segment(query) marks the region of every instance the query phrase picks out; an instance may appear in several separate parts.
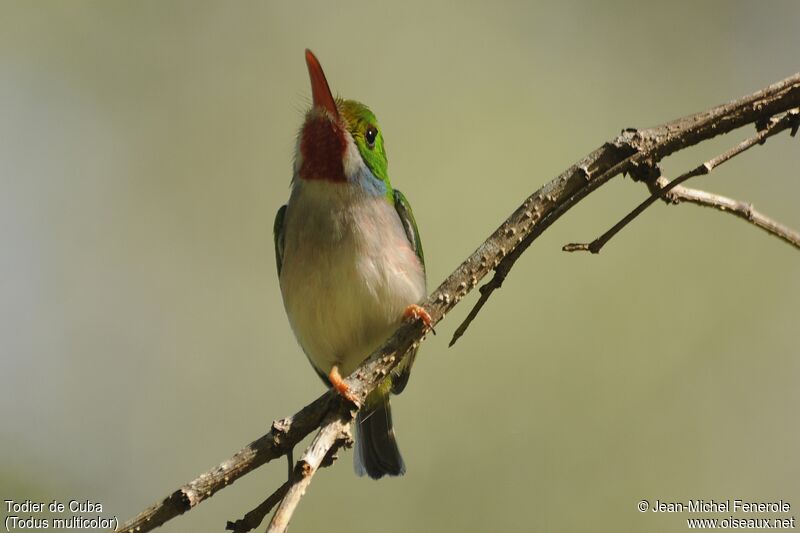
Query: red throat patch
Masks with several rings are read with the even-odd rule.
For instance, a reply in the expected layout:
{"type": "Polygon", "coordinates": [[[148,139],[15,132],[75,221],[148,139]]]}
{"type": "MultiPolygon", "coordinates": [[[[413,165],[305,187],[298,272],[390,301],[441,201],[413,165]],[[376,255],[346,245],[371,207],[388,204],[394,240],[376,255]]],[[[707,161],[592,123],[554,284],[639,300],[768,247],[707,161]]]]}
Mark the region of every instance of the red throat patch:
{"type": "Polygon", "coordinates": [[[301,133],[300,148],[302,160],[298,176],[303,179],[337,182],[346,182],[346,177],[344,172],[343,159],[346,148],[346,143],[343,131],[327,117],[318,115],[308,118],[301,133]]]}

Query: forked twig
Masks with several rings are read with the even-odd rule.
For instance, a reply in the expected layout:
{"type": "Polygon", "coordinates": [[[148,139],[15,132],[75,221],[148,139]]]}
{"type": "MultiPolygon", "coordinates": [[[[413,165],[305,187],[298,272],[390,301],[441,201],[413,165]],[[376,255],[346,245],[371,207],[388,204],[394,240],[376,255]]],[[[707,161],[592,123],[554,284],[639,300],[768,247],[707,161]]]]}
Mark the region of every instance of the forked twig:
{"type": "Polygon", "coordinates": [[[330,457],[340,446],[348,446],[353,442],[350,433],[350,424],[352,416],[343,418],[339,412],[332,412],[327,417],[317,435],[298,463],[288,489],[280,504],[276,510],[267,529],[267,533],[281,533],[285,531],[298,504],[310,482],[313,476],[323,463],[326,457],[330,457]]]}
{"type": "MultiPolygon", "coordinates": [[[[746,139],[727,151],[687,172],[671,181],[666,181],[663,186],[652,191],[650,196],[602,235],[590,243],[570,243],[563,246],[563,251],[571,252],[578,251],[588,251],[594,254],[598,253],[619,231],[631,222],[659,198],[665,199],[672,190],[693,177],[709,174],[712,170],[758,144],[763,144],[767,138],[789,128],[796,128],[800,118],[800,114],[796,109],[771,120],[766,127],[753,136],[746,139]]],[[[774,223],[768,227],[784,228],[778,224],[774,223]]],[[[791,239],[783,237],[788,242],[796,245],[791,239]]],[[[790,235],[784,231],[783,235],[790,235]]]]}

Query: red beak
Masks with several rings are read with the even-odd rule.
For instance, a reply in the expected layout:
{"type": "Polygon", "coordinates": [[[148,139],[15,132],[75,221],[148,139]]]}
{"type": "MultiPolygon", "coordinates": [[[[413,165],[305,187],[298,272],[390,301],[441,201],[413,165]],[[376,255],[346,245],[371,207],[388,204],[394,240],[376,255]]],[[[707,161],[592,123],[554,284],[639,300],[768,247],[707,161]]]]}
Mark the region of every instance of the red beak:
{"type": "Polygon", "coordinates": [[[339,114],[324,73],[318,60],[314,54],[309,49],[305,49],[305,56],[311,82],[313,102],[314,107],[319,107],[327,110],[337,121],[339,118],[339,114]]]}

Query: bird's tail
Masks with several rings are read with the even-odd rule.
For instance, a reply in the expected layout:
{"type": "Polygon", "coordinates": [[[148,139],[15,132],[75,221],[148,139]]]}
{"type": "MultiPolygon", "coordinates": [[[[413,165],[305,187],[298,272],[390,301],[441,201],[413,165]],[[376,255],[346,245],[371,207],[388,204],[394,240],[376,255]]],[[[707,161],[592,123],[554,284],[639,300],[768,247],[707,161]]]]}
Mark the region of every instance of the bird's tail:
{"type": "Polygon", "coordinates": [[[375,390],[367,400],[365,408],[359,412],[356,421],[356,431],[354,461],[354,465],[357,475],[361,476],[365,474],[374,479],[379,479],[385,475],[396,476],[405,474],[405,465],[397,445],[393,429],[388,391],[375,390]]]}

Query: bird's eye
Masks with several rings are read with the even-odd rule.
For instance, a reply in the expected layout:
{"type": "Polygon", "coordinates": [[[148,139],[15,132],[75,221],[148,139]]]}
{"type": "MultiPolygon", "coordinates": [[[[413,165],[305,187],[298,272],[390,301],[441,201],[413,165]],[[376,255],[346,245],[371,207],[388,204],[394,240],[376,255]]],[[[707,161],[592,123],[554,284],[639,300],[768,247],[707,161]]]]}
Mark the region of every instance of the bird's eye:
{"type": "Polygon", "coordinates": [[[366,129],[364,136],[368,146],[370,149],[374,147],[376,138],[378,133],[376,127],[371,126],[366,129]]]}

